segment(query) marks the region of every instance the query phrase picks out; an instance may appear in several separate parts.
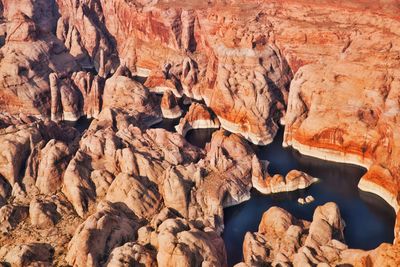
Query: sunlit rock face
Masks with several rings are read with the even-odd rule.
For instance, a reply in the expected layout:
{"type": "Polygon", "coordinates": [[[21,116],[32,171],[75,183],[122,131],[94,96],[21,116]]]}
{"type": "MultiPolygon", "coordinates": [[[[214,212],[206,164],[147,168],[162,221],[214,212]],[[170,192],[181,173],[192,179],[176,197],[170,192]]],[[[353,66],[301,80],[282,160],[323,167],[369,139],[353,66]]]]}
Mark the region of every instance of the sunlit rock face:
{"type": "Polygon", "coordinates": [[[192,103],[188,111],[176,127],[177,132],[185,136],[187,132],[193,129],[217,129],[220,127],[220,123],[214,114],[212,114],[208,108],[204,105],[197,103],[192,103]]]}
{"type": "Polygon", "coordinates": [[[292,83],[286,120],[285,138],[284,145],[291,145],[303,153],[335,161],[353,163],[365,166],[370,169],[361,180],[359,185],[360,189],[377,193],[381,196],[397,210],[399,209],[397,180],[399,175],[396,170],[399,146],[396,136],[398,135],[397,111],[399,107],[397,96],[399,87],[395,72],[385,74],[381,71],[352,64],[338,64],[330,66],[320,65],[308,65],[301,68],[296,75],[292,83]],[[365,75],[371,78],[365,80],[365,75]],[[349,71],[354,74],[349,75],[349,71]]]}
{"type": "Polygon", "coordinates": [[[138,32],[137,65],[152,70],[146,84],[157,91],[171,90],[177,96],[185,95],[200,100],[204,100],[217,116],[223,128],[235,133],[239,133],[252,142],[258,144],[267,144],[271,141],[277,130],[277,124],[283,113],[287,97],[287,88],[292,74],[289,67],[278,48],[274,44],[270,36],[271,27],[261,22],[260,27],[256,26],[259,22],[241,20],[235,12],[220,12],[204,6],[199,9],[191,9],[195,7],[188,3],[189,10],[171,9],[167,12],[160,10],[162,5],[148,6],[148,11],[130,20],[134,23],[145,15],[150,15],[150,24],[147,19],[145,24],[149,32],[146,36],[138,32]],[[162,71],[158,71],[160,59],[153,58],[159,54],[164,55],[162,71]],[[158,46],[149,52],[146,46],[148,42],[157,42],[158,46]]]}
{"type": "Polygon", "coordinates": [[[299,9],[302,3],[278,4],[286,7],[283,12],[288,16],[297,16],[301,14],[310,14],[299,23],[290,23],[281,15],[274,16],[275,25],[286,29],[279,32],[276,37],[278,45],[282,49],[292,69],[296,73],[291,84],[286,115],[284,119],[285,127],[284,145],[292,146],[302,153],[334,161],[353,163],[367,167],[368,171],[362,178],[359,184],[361,190],[377,193],[389,203],[397,212],[399,208],[399,173],[397,163],[399,146],[398,141],[398,116],[399,104],[397,100],[400,88],[399,71],[399,50],[400,46],[397,27],[391,27],[399,23],[394,2],[359,3],[356,1],[343,5],[320,3],[322,4],[299,9]],[[321,18],[321,12],[329,12],[336,15],[321,18]],[[318,31],[313,31],[317,20],[320,26],[318,31]],[[350,20],[355,23],[348,27],[350,20]]]}
{"type": "MultiPolygon", "coordinates": [[[[397,211],[399,207],[398,192],[399,173],[397,169],[398,140],[398,115],[399,105],[397,100],[400,87],[398,68],[400,63],[398,58],[399,52],[398,32],[390,24],[398,25],[398,20],[390,16],[377,20],[378,14],[372,13],[375,6],[367,13],[357,9],[347,12],[343,11],[333,18],[324,18],[323,23],[335,22],[334,27],[324,29],[324,34],[321,38],[313,34],[311,25],[303,27],[304,43],[299,47],[287,47],[287,57],[295,57],[295,62],[303,62],[294,77],[290,89],[287,112],[284,121],[286,125],[285,132],[284,145],[292,146],[305,154],[336,161],[353,163],[367,167],[370,171],[360,180],[359,189],[379,194],[397,211]],[[314,54],[303,63],[304,49],[317,47],[322,56],[318,58],[314,54]],[[343,32],[341,25],[346,25],[350,17],[358,23],[350,29],[343,32]],[[386,32],[375,29],[391,28],[386,32]],[[330,43],[329,48],[320,44],[330,43]],[[340,31],[342,37],[336,37],[340,31]],[[369,24],[363,23],[368,18],[369,24]]],[[[311,16],[308,22],[315,21],[318,17],[311,16]]],[[[342,10],[333,5],[329,10],[342,10]]],[[[383,8],[378,12],[389,12],[383,8]]],[[[308,11],[319,9],[315,7],[308,11]]]]}
{"type": "MultiPolygon", "coordinates": [[[[309,175],[295,171],[286,176],[269,176],[265,162],[259,160],[249,144],[266,145],[272,141],[280,123],[285,125],[284,145],[294,147],[302,153],[327,159],[358,164],[369,168],[359,185],[360,189],[376,193],[385,199],[397,211],[399,207],[399,102],[400,32],[397,1],[331,1],[289,0],[285,1],[105,0],[1,0],[0,6],[0,196],[0,260],[12,265],[126,266],[120,262],[149,266],[227,266],[226,253],[221,235],[223,229],[225,208],[248,200],[253,187],[266,194],[303,188],[317,181],[309,175]],[[183,137],[191,128],[219,128],[203,150],[190,144],[183,137]],[[178,105],[186,100],[193,103],[174,133],[161,129],[148,129],[163,118],[177,118],[186,111],[178,105]],[[83,116],[94,120],[83,134],[63,122],[78,120],[83,116]],[[164,93],[162,101],[153,93],[164,93]]],[[[266,212],[258,233],[246,235],[242,265],[283,264],[358,264],[365,266],[398,265],[398,240],[400,224],[397,219],[395,245],[383,244],[374,251],[350,251],[342,242],[344,225],[336,205],[331,203],[317,209],[312,223],[298,220],[286,212],[275,208],[266,212]]]]}
{"type": "Polygon", "coordinates": [[[243,243],[243,262],[235,266],[256,266],[267,264],[285,266],[308,266],[312,265],[331,266],[338,265],[369,266],[367,265],[378,266],[381,264],[389,266],[395,266],[399,264],[398,249],[387,244],[383,244],[374,250],[366,251],[351,249],[344,243],[344,235],[345,223],[341,217],[340,211],[337,205],[333,202],[329,202],[324,205],[316,208],[311,222],[298,219],[285,210],[277,207],[273,207],[267,210],[263,215],[259,225],[258,232],[252,233],[247,231],[243,243]]]}
{"type": "Polygon", "coordinates": [[[25,0],[23,1],[3,1],[4,10],[2,14],[5,28],[5,45],[0,49],[1,57],[0,71],[1,97],[1,110],[15,113],[24,112],[28,114],[43,115],[49,115],[50,107],[50,91],[48,75],[52,72],[66,72],[75,70],[77,67],[73,57],[69,55],[60,41],[51,32],[55,25],[56,15],[54,2],[25,0]]]}

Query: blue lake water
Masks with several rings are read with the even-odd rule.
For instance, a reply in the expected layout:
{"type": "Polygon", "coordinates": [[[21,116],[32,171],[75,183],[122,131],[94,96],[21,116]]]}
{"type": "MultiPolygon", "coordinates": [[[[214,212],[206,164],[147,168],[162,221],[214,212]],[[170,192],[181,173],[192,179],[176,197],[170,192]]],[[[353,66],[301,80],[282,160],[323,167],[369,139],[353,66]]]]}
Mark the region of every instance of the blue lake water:
{"type": "MultiPolygon", "coordinates": [[[[345,241],[350,248],[373,249],[383,242],[393,243],[394,233],[395,211],[381,198],[373,194],[360,191],[357,186],[359,180],[366,170],[358,166],[353,165],[330,162],[302,155],[293,149],[282,147],[283,127],[278,133],[273,143],[267,146],[252,146],[259,158],[270,162],[269,169],[270,174],[278,174],[286,175],[290,170],[297,169],[319,178],[319,182],[306,189],[293,192],[268,195],[263,195],[255,190],[251,191],[251,199],[239,205],[227,208],[224,212],[224,220],[225,226],[223,236],[226,247],[229,267],[242,260],[242,243],[246,232],[256,232],[263,213],[273,206],[284,208],[298,218],[311,221],[313,213],[316,207],[332,201],[338,204],[342,217],[346,223],[345,232],[345,241]],[[312,195],[316,200],[310,204],[302,205],[297,203],[297,198],[312,195]]],[[[200,147],[204,147],[206,143],[210,141],[213,130],[193,130],[188,132],[186,139],[191,143],[200,147]]],[[[155,127],[171,128],[170,124],[176,123],[171,121],[155,127]]]]}
{"type": "Polygon", "coordinates": [[[247,231],[256,232],[263,213],[271,207],[276,206],[283,208],[292,213],[295,217],[311,221],[313,213],[316,207],[332,201],[338,204],[342,217],[346,223],[345,232],[345,241],[350,248],[373,249],[383,242],[393,242],[394,232],[395,212],[383,199],[376,195],[360,191],[357,186],[359,180],[366,170],[360,167],[353,165],[330,162],[302,155],[295,150],[282,148],[283,129],[281,129],[272,144],[264,147],[254,147],[259,158],[270,162],[269,170],[271,174],[279,173],[285,175],[292,169],[304,171],[313,176],[320,178],[319,182],[304,190],[299,190],[294,192],[269,195],[263,195],[254,190],[250,200],[239,205],[225,209],[225,226],[223,237],[225,242],[230,266],[242,260],[242,244],[244,236],[247,231]],[[297,204],[297,198],[311,195],[316,199],[312,203],[304,205],[297,204]]]}

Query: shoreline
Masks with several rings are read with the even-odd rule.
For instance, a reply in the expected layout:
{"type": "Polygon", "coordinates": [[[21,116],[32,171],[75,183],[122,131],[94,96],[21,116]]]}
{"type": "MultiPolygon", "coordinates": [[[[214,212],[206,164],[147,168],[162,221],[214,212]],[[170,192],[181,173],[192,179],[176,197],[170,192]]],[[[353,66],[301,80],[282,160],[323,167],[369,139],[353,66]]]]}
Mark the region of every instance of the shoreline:
{"type": "Polygon", "coordinates": [[[195,120],[187,123],[185,123],[182,127],[180,123],[179,124],[175,126],[176,131],[182,135],[184,138],[190,130],[203,129],[219,129],[220,127],[220,125],[215,123],[211,120],[195,120]]]}
{"type": "MultiPolygon", "coordinates": [[[[363,158],[355,154],[345,153],[333,150],[313,147],[303,144],[293,139],[289,142],[283,141],[282,147],[291,147],[303,155],[313,157],[324,160],[334,162],[340,163],[351,164],[359,166],[365,168],[368,172],[373,163],[371,159],[363,158]]],[[[396,201],[396,197],[392,195],[389,191],[380,185],[365,179],[363,175],[358,183],[358,187],[361,191],[372,193],[378,196],[384,200],[389,205],[393,208],[396,213],[399,211],[400,206],[396,201]]]]}

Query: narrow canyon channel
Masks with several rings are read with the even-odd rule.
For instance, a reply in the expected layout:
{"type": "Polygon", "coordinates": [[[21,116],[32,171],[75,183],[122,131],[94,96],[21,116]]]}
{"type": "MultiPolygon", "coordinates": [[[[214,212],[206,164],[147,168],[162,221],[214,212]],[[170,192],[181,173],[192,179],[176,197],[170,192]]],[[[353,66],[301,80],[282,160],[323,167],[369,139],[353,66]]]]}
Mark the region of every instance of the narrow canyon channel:
{"type": "MultiPolygon", "coordinates": [[[[284,208],[297,218],[311,221],[316,207],[332,201],[338,204],[346,226],[344,231],[346,244],[351,248],[372,249],[384,242],[392,243],[394,238],[395,211],[383,199],[376,195],[360,191],[357,186],[359,180],[366,171],[364,168],[350,164],[336,163],[302,155],[294,149],[282,147],[283,133],[284,129],[282,127],[275,138],[273,143],[267,146],[252,146],[259,158],[270,162],[269,171],[271,175],[276,174],[286,175],[290,170],[297,169],[320,179],[317,183],[306,189],[287,193],[281,193],[269,195],[264,195],[253,189],[249,201],[225,209],[224,216],[225,226],[223,236],[227,252],[229,266],[232,266],[242,260],[242,242],[247,231],[256,232],[263,213],[273,206],[284,208]],[[303,205],[298,203],[297,198],[312,195],[316,201],[303,205]]],[[[206,129],[190,130],[186,136],[187,140],[194,145],[204,148],[205,144],[211,140],[211,136],[214,130],[206,129]]],[[[170,131],[174,131],[174,126],[180,121],[178,120],[166,120],[152,127],[157,128],[164,128],[170,131]]]]}

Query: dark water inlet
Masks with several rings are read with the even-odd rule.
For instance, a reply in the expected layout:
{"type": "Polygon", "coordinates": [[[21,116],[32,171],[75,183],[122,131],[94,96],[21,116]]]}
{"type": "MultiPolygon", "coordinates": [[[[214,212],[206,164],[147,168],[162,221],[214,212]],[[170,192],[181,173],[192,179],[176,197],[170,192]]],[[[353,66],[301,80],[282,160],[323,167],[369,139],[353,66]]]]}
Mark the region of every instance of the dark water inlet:
{"type": "MultiPolygon", "coordinates": [[[[268,195],[264,195],[252,189],[250,200],[233,207],[226,208],[224,214],[225,229],[222,236],[224,240],[227,252],[229,266],[232,266],[242,260],[242,244],[246,232],[256,232],[263,213],[273,206],[277,206],[285,209],[297,218],[311,221],[316,207],[332,201],[338,205],[346,225],[344,232],[346,244],[351,248],[372,249],[384,242],[392,243],[394,239],[394,232],[395,212],[383,199],[376,195],[360,191],[357,186],[362,175],[367,171],[363,168],[354,165],[330,162],[307,156],[302,155],[294,149],[282,147],[283,127],[278,133],[273,143],[267,146],[252,146],[260,159],[270,161],[269,170],[270,174],[278,174],[286,175],[290,170],[297,169],[319,178],[319,182],[306,189],[293,192],[268,195]],[[304,205],[297,204],[297,198],[311,195],[316,199],[312,203],[304,205]]],[[[213,130],[202,130],[192,130],[187,133],[186,139],[191,143],[200,147],[204,147],[206,143],[210,141],[213,130]]],[[[161,124],[157,126],[168,129],[172,127],[161,124]]]]}
{"type": "Polygon", "coordinates": [[[87,129],[88,129],[93,119],[89,118],[85,117],[87,116],[83,116],[76,121],[63,121],[60,123],[67,125],[71,127],[73,127],[78,130],[81,134],[87,129]]]}
{"type": "Polygon", "coordinates": [[[270,195],[263,195],[255,190],[252,191],[252,196],[250,200],[239,205],[227,208],[224,214],[225,227],[223,235],[228,255],[228,262],[231,267],[242,260],[242,244],[246,231],[256,232],[263,213],[271,207],[276,206],[283,208],[299,219],[311,220],[316,207],[331,201],[335,202],[339,207],[346,226],[344,231],[346,244],[351,248],[372,249],[384,242],[392,243],[394,239],[394,232],[395,212],[383,199],[376,195],[360,191],[357,186],[359,180],[366,170],[358,166],[327,161],[302,155],[298,152],[290,148],[286,149],[282,147],[283,129],[280,129],[273,143],[264,147],[254,147],[259,158],[270,162],[269,170],[270,174],[278,174],[286,175],[291,169],[297,169],[308,173],[313,176],[320,178],[319,182],[306,189],[288,193],[282,193],[270,195]],[[297,198],[312,195],[316,200],[310,204],[302,205],[297,203],[297,198]]]}
{"type": "Polygon", "coordinates": [[[176,132],[175,126],[179,124],[180,118],[172,119],[165,119],[165,118],[160,122],[151,126],[151,128],[161,128],[166,130],[170,132],[176,132]]]}
{"type": "Polygon", "coordinates": [[[185,137],[191,144],[202,148],[205,148],[206,144],[211,141],[212,134],[217,130],[215,129],[197,129],[195,130],[191,130],[188,132],[187,133],[185,137]]]}

